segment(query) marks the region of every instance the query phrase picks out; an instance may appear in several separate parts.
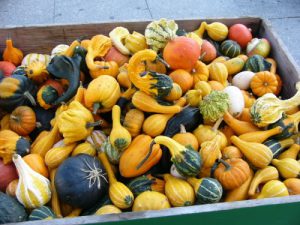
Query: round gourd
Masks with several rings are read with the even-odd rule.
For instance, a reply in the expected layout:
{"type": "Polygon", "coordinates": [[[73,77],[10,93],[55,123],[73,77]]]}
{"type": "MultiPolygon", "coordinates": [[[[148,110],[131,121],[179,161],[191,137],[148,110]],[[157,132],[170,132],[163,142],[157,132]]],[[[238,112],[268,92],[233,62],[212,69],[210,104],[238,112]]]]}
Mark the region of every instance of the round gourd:
{"type": "Polygon", "coordinates": [[[198,151],[199,147],[199,144],[197,139],[193,133],[187,132],[184,125],[180,124],[180,133],[178,133],[172,137],[174,140],[183,145],[186,147],[192,148],[193,150],[198,151]]]}
{"type": "Polygon", "coordinates": [[[34,209],[29,216],[29,221],[40,220],[48,220],[52,219],[57,218],[57,217],[51,208],[50,208],[46,206],[41,206],[41,207],[34,209]]]}
{"type": "Polygon", "coordinates": [[[135,31],[133,33],[126,36],[125,41],[125,47],[133,54],[139,51],[147,48],[147,45],[145,36],[140,33],[139,33],[135,31]]]}
{"type": "Polygon", "coordinates": [[[191,70],[191,74],[193,77],[193,81],[194,87],[196,83],[200,81],[208,81],[209,75],[209,70],[207,65],[199,60],[198,60],[195,65],[192,71],[191,70]]]}
{"type": "Polygon", "coordinates": [[[232,80],[232,84],[242,90],[246,90],[249,89],[251,81],[255,74],[251,71],[242,71],[234,76],[232,80]]]}
{"type": "Polygon", "coordinates": [[[85,154],[81,154],[76,156],[71,157],[66,160],[58,167],[55,178],[55,187],[60,200],[63,202],[75,207],[83,208],[87,208],[92,206],[103,196],[107,193],[108,182],[106,172],[102,164],[98,159],[85,154]]]}
{"type": "Polygon", "coordinates": [[[261,39],[257,38],[253,38],[247,45],[247,49],[246,49],[248,57],[256,54],[260,55],[265,58],[266,57],[269,55],[271,48],[271,46],[268,40],[264,38],[261,39]]]}
{"type": "Polygon", "coordinates": [[[255,74],[251,81],[250,86],[253,93],[258,96],[262,96],[267,93],[276,93],[276,92],[278,88],[278,82],[276,76],[268,71],[263,71],[255,74]]]}
{"type": "Polygon", "coordinates": [[[233,24],[229,29],[228,38],[232,40],[237,42],[243,49],[247,47],[248,42],[250,42],[252,38],[251,29],[242,24],[233,24]]]}
{"type": "Polygon", "coordinates": [[[56,46],[52,49],[51,54],[51,59],[56,56],[58,55],[62,55],[69,47],[69,45],[64,44],[60,44],[56,46]]]}
{"type": "Polygon", "coordinates": [[[239,44],[235,41],[231,40],[227,40],[223,42],[222,43],[220,47],[220,51],[222,52],[222,54],[228,57],[233,58],[241,54],[241,48],[239,44]]]}
{"type": "Polygon", "coordinates": [[[207,40],[203,40],[203,42],[201,46],[201,50],[202,60],[204,63],[208,63],[215,59],[217,57],[217,53],[216,49],[213,44],[212,44],[208,41],[207,40]]]}
{"type": "Polygon", "coordinates": [[[165,98],[165,100],[170,101],[174,101],[179,99],[182,95],[182,90],[179,84],[175,83],[173,83],[173,86],[170,92],[165,98]]]}
{"type": "Polygon", "coordinates": [[[182,69],[178,69],[169,74],[170,78],[172,78],[173,82],[178,84],[181,88],[182,92],[184,93],[188,90],[193,86],[193,76],[188,72],[182,69]]]}
{"type": "Polygon", "coordinates": [[[249,57],[245,63],[244,68],[245,71],[251,71],[256,73],[262,71],[269,71],[271,67],[272,64],[264,59],[262,56],[258,55],[254,55],[250,57],[249,57]]]}
{"type": "Polygon", "coordinates": [[[167,197],[163,194],[155,191],[148,191],[141,193],[135,200],[132,209],[132,211],[139,211],[154,210],[158,210],[167,209],[171,207],[167,197]]]}
{"type": "Polygon", "coordinates": [[[300,193],[300,179],[298,178],[290,178],[288,179],[287,179],[283,182],[286,187],[288,188],[289,194],[290,195],[299,195],[300,193]]]}
{"type": "Polygon", "coordinates": [[[36,117],[35,113],[30,107],[26,106],[19,106],[11,113],[10,118],[9,124],[11,129],[20,135],[25,136],[32,132],[35,129],[36,125],[36,117]]]}
{"type": "Polygon", "coordinates": [[[18,175],[15,167],[13,163],[4,164],[1,158],[0,160],[0,178],[1,176],[0,185],[0,191],[2,191],[4,192],[9,184],[14,180],[18,178],[18,175]]]}
{"type": "Polygon", "coordinates": [[[113,214],[117,214],[123,212],[120,209],[113,205],[105,205],[103,206],[96,211],[95,215],[113,214]]]}
{"type": "Polygon", "coordinates": [[[49,64],[50,60],[50,55],[45,54],[29,53],[31,54],[27,54],[23,59],[21,65],[24,66],[28,66],[31,62],[36,61],[44,63],[47,66],[49,64]]]}
{"type": "Polygon", "coordinates": [[[204,97],[209,94],[212,90],[212,89],[209,83],[205,81],[199,81],[195,84],[194,88],[197,90],[201,90],[201,94],[203,98],[204,97]]]}
{"type": "Polygon", "coordinates": [[[0,71],[2,71],[4,77],[5,75],[6,77],[11,75],[15,72],[16,68],[16,67],[13,63],[5,61],[0,61],[0,71]]]}

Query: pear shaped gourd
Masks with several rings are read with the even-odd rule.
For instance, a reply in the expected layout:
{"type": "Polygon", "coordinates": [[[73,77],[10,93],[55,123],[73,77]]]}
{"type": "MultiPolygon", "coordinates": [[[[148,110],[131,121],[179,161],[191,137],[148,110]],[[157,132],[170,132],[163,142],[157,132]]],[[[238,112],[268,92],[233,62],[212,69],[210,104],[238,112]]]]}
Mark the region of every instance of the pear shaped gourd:
{"type": "Polygon", "coordinates": [[[201,157],[203,161],[203,167],[212,167],[216,161],[216,160],[221,158],[222,157],[220,145],[221,143],[221,137],[220,135],[216,135],[211,141],[207,141],[202,143],[201,146],[201,148],[199,152],[201,157]]]}
{"type": "Polygon", "coordinates": [[[268,181],[263,187],[261,192],[257,197],[257,199],[270,198],[277,197],[281,197],[288,196],[289,194],[287,187],[284,184],[284,183],[278,180],[270,180],[272,181],[268,181]]]}
{"type": "Polygon", "coordinates": [[[295,178],[299,177],[300,173],[300,164],[297,160],[289,158],[286,158],[282,159],[274,159],[272,160],[272,164],[277,168],[281,176],[286,179],[291,178],[295,178]]]}

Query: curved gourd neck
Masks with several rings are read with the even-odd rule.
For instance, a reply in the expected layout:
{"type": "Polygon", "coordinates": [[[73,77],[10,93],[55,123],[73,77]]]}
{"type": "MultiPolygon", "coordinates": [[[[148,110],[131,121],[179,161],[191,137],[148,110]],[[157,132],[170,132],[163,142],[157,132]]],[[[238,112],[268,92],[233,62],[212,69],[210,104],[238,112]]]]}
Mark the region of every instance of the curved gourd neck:
{"type": "Polygon", "coordinates": [[[121,114],[121,110],[119,106],[117,105],[115,105],[112,110],[112,114],[113,128],[117,128],[121,126],[120,119],[121,114]]]}
{"type": "Polygon", "coordinates": [[[105,168],[108,175],[110,185],[111,184],[112,186],[112,184],[117,182],[117,181],[111,166],[109,162],[105,153],[103,152],[99,152],[98,154],[100,159],[103,164],[104,168],[105,168]]]}
{"type": "MultiPolygon", "coordinates": [[[[292,97],[289,99],[285,100],[281,100],[281,104],[282,102],[281,106],[287,109],[284,110],[286,111],[295,107],[299,105],[300,103],[300,90],[298,90],[296,94],[292,97]]],[[[299,87],[298,83],[297,86],[299,87]]]]}
{"type": "Polygon", "coordinates": [[[155,143],[165,145],[169,150],[172,156],[173,157],[177,156],[181,152],[185,151],[186,148],[185,147],[174,140],[168,137],[164,136],[158,136],[154,139],[155,143]]]}

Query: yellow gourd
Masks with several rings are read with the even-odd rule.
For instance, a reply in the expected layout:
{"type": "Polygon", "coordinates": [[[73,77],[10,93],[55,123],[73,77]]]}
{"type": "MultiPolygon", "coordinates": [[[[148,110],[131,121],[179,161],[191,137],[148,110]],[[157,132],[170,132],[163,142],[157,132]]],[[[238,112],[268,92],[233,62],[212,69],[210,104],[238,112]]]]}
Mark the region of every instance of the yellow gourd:
{"type": "Polygon", "coordinates": [[[257,189],[259,185],[259,184],[268,182],[268,181],[272,180],[276,180],[279,178],[279,174],[277,169],[275,167],[271,166],[268,166],[264,168],[257,171],[256,172],[251,182],[248,193],[250,197],[251,196],[255,195],[257,189]]]}
{"type": "Polygon", "coordinates": [[[144,114],[141,110],[135,109],[131,109],[126,113],[125,118],[123,123],[124,127],[128,130],[132,137],[134,137],[140,134],[141,129],[144,121],[144,114]]]}
{"type": "Polygon", "coordinates": [[[202,99],[202,91],[200,90],[189,90],[185,95],[188,104],[193,107],[198,107],[200,102],[202,99]]]}
{"type": "Polygon", "coordinates": [[[225,24],[218,22],[214,22],[210,24],[205,24],[207,23],[203,22],[206,30],[209,37],[216,41],[221,41],[225,40],[228,34],[228,28],[225,24]]]}
{"type": "Polygon", "coordinates": [[[290,146],[291,147],[279,155],[278,159],[291,158],[296,160],[299,152],[300,150],[300,145],[298,144],[292,144],[294,145],[290,146]]]}
{"type": "Polygon", "coordinates": [[[64,53],[61,55],[69,56],[67,57],[72,57],[74,53],[75,48],[78,46],[80,46],[80,42],[77,38],[76,40],[74,40],[64,53]]]}
{"type": "Polygon", "coordinates": [[[54,168],[55,168],[59,166],[71,153],[76,146],[76,143],[71,143],[73,144],[66,145],[62,142],[64,142],[63,139],[59,145],[61,146],[51,148],[46,154],[45,157],[45,162],[49,169],[54,168]]]}
{"type": "Polygon", "coordinates": [[[250,162],[256,167],[260,168],[264,168],[270,164],[272,159],[273,159],[273,153],[270,148],[264,145],[264,144],[252,142],[247,142],[240,139],[236,136],[231,136],[231,141],[235,146],[239,148],[249,162],[250,162]]]}
{"type": "Polygon", "coordinates": [[[209,83],[205,81],[198,81],[194,86],[195,89],[197,90],[201,90],[201,94],[203,98],[204,97],[209,94],[211,94],[209,93],[213,90],[212,89],[209,83]]]}
{"type": "Polygon", "coordinates": [[[88,142],[83,142],[85,143],[82,143],[76,146],[76,148],[74,148],[72,152],[72,156],[75,156],[79,154],[87,154],[93,156],[97,155],[96,154],[96,151],[94,147],[88,142]]]}
{"type": "Polygon", "coordinates": [[[289,158],[286,158],[282,159],[274,159],[272,160],[272,164],[277,168],[281,176],[286,179],[291,178],[295,178],[299,177],[300,173],[300,164],[297,160],[289,158]]]}
{"type": "Polygon", "coordinates": [[[101,207],[96,211],[95,215],[113,214],[117,214],[123,212],[120,209],[113,205],[105,205],[101,207]]]}
{"type": "Polygon", "coordinates": [[[268,182],[263,186],[261,193],[257,196],[257,199],[270,198],[277,197],[281,197],[288,196],[289,194],[287,187],[280,181],[276,180],[272,180],[268,182]]]}
{"type": "Polygon", "coordinates": [[[222,85],[226,87],[228,83],[227,79],[228,77],[228,72],[226,66],[222,63],[213,63],[209,68],[209,79],[212,80],[220,82],[222,85]]]}
{"type": "Polygon", "coordinates": [[[82,211],[82,209],[78,208],[73,208],[71,212],[66,216],[64,217],[69,218],[78,217],[82,211]]]}
{"type": "Polygon", "coordinates": [[[300,193],[300,179],[298,178],[290,178],[288,179],[287,179],[283,182],[288,189],[290,195],[299,195],[300,193]]]}
{"type": "Polygon", "coordinates": [[[46,178],[33,170],[24,162],[20,155],[14,154],[13,161],[15,165],[19,175],[19,180],[16,192],[16,196],[19,202],[23,204],[27,208],[36,208],[44,205],[50,200],[51,196],[50,181],[46,178]]]}
{"type": "Polygon", "coordinates": [[[126,36],[125,41],[125,47],[133,54],[139,51],[146,49],[147,47],[146,39],[144,35],[138,32],[134,31],[133,33],[126,36]]]}
{"type": "Polygon", "coordinates": [[[113,127],[110,134],[110,142],[114,148],[115,148],[119,151],[123,151],[124,150],[128,147],[131,142],[131,136],[129,132],[126,128],[122,126],[120,122],[121,110],[119,106],[117,105],[115,105],[112,109],[112,113],[113,127]]]}
{"type": "Polygon", "coordinates": [[[203,142],[201,145],[200,151],[199,152],[203,163],[203,167],[212,167],[216,161],[216,160],[221,158],[222,156],[220,148],[221,148],[220,143],[221,145],[221,137],[220,135],[216,135],[212,140],[203,142]]]}
{"type": "Polygon", "coordinates": [[[226,67],[228,72],[228,75],[231,76],[240,72],[243,68],[245,63],[243,59],[239,57],[235,57],[235,58],[230,59],[226,61],[223,63],[226,67]]]}
{"type": "Polygon", "coordinates": [[[182,95],[182,90],[180,86],[176,83],[171,84],[173,85],[173,86],[170,92],[164,99],[168,101],[174,101],[179,99],[182,95]]]}
{"type": "Polygon", "coordinates": [[[6,40],[6,48],[4,49],[3,56],[3,60],[6,61],[13,63],[16,66],[20,65],[23,59],[23,52],[19,49],[14,47],[12,39],[11,40],[10,38],[6,40]]]}
{"type": "Polygon", "coordinates": [[[133,206],[132,211],[139,211],[154,210],[158,210],[167,209],[171,207],[167,197],[163,194],[155,191],[146,191],[137,196],[137,197],[134,202],[133,206]]]}
{"type": "Polygon", "coordinates": [[[126,63],[120,67],[119,68],[119,74],[117,76],[117,80],[120,86],[127,88],[130,88],[131,84],[131,82],[128,75],[128,63],[126,63]]]}
{"type": "Polygon", "coordinates": [[[207,65],[202,62],[199,60],[198,60],[194,67],[194,68],[191,73],[191,74],[193,77],[193,85],[194,85],[200,81],[208,81],[209,75],[209,71],[207,65]]]}
{"type": "Polygon", "coordinates": [[[272,136],[278,134],[282,132],[282,128],[279,126],[272,129],[263,131],[256,131],[243,134],[239,136],[240,139],[246,141],[251,142],[262,143],[272,136]]]}
{"type": "Polygon", "coordinates": [[[55,177],[57,169],[57,168],[50,170],[51,189],[52,190],[51,201],[51,208],[52,208],[54,212],[57,217],[62,217],[62,213],[61,211],[60,204],[57,192],[56,190],[54,180],[55,182],[55,177]]]}

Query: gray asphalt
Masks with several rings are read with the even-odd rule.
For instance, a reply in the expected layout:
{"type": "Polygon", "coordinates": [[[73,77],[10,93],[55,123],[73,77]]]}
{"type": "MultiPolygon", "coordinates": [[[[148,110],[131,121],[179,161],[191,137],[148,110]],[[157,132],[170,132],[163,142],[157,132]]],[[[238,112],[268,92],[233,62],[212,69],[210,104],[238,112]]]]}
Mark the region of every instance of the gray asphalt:
{"type": "Polygon", "coordinates": [[[258,16],[270,20],[274,29],[279,35],[299,66],[300,62],[300,48],[299,44],[300,38],[300,0],[217,0],[187,0],[183,1],[167,0],[163,1],[157,0],[0,0],[0,27],[11,26],[17,26],[43,24],[51,24],[78,23],[112,21],[146,20],[153,19],[157,19],[162,17],[175,19],[192,18],[217,18],[247,16],[258,16]]]}

